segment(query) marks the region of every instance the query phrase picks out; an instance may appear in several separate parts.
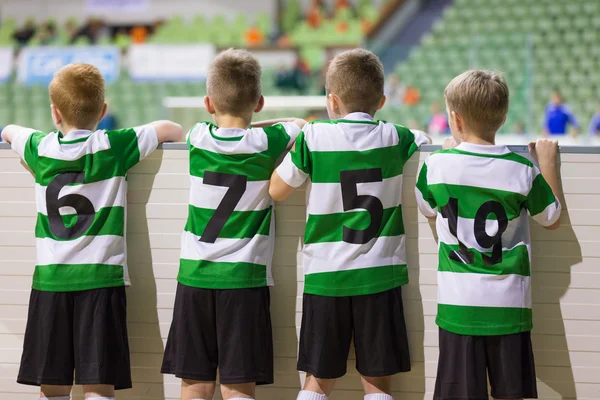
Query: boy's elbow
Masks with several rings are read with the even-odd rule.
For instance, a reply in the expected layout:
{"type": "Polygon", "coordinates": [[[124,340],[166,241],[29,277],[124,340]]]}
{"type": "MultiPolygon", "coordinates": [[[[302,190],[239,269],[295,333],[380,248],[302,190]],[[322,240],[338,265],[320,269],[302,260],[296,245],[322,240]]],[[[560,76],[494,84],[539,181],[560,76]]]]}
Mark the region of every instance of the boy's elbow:
{"type": "Polygon", "coordinates": [[[548,226],[543,227],[548,230],[555,230],[559,228],[561,224],[559,219],[555,223],[548,226]]]}
{"type": "Polygon", "coordinates": [[[279,202],[280,202],[286,199],[285,198],[283,191],[279,190],[272,184],[271,185],[269,189],[269,194],[274,201],[279,202]]]}

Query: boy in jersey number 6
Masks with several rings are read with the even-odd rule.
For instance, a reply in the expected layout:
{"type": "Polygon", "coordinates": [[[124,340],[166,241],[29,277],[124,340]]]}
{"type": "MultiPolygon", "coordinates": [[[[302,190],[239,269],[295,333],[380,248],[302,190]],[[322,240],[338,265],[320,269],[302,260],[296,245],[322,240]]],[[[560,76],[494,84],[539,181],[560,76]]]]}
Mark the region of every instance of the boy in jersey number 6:
{"type": "Polygon", "coordinates": [[[331,62],[326,79],[328,113],[332,121],[317,121],[306,125],[295,143],[295,147],[273,174],[270,192],[275,201],[281,201],[310,178],[303,260],[305,278],[298,369],[308,373],[304,388],[297,398],[301,400],[325,400],[331,392],[336,379],[345,375],[350,344],[353,336],[356,350],[356,369],[360,372],[366,400],[391,400],[391,375],[410,370],[410,360],[400,287],[408,282],[401,200],[403,167],[414,152],[429,140],[423,133],[385,122],[374,121],[373,116],[385,104],[383,66],[374,53],[358,49],[340,54],[331,62]]]}
{"type": "Polygon", "coordinates": [[[86,64],[70,64],[56,72],[49,88],[52,118],[58,131],[47,134],[31,129],[9,124],[3,131],[2,136],[20,156],[34,174],[37,211],[36,238],[37,257],[18,383],[41,386],[41,399],[69,400],[75,369],[75,383],[82,385],[87,399],[113,399],[115,390],[132,388],[126,322],[126,301],[125,286],[129,286],[125,237],[126,177],[128,170],[153,152],[161,142],[184,140],[181,125],[166,121],[159,121],[135,128],[116,131],[94,130],[106,111],[104,96],[104,80],[96,67],[86,64]]]}
{"type": "Polygon", "coordinates": [[[540,170],[527,159],[510,151],[507,147],[495,144],[496,131],[504,124],[509,104],[509,91],[503,76],[490,71],[472,70],[460,75],[450,82],[444,93],[454,142],[450,147],[459,143],[457,147],[434,152],[426,159],[418,178],[416,196],[420,210],[427,218],[437,218],[439,245],[438,290],[439,361],[434,400],[476,400],[488,398],[487,385],[489,376],[492,396],[496,399],[537,398],[536,379],[530,332],[532,328],[531,259],[528,214],[537,222],[550,230],[558,227],[561,207],[558,199],[561,195],[556,161],[557,143],[544,139],[530,145],[531,156],[539,163],[540,170]]]}
{"type": "Polygon", "coordinates": [[[206,109],[215,116],[216,124],[202,121],[190,130],[187,140],[190,152],[191,189],[187,224],[183,233],[180,266],[173,318],[164,357],[162,372],[182,378],[182,400],[213,398],[218,368],[222,395],[225,400],[255,398],[255,384],[273,384],[273,350],[270,308],[271,262],[274,244],[274,204],[268,193],[270,176],[279,158],[290,148],[305,120],[266,121],[249,128],[254,113],[262,110],[264,100],[261,94],[261,69],[256,59],[245,50],[229,50],[219,54],[210,67],[207,79],[206,109]]]}

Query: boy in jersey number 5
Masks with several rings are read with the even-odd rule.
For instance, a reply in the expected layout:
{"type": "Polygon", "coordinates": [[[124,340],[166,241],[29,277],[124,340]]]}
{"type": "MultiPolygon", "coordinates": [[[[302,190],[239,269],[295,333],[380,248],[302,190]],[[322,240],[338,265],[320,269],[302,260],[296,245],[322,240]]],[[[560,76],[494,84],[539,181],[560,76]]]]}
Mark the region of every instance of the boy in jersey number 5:
{"type": "Polygon", "coordinates": [[[216,125],[210,122],[199,122],[188,134],[191,185],[188,218],[183,234],[178,282],[172,323],[165,351],[162,372],[182,378],[181,400],[213,399],[218,369],[223,400],[254,399],[256,384],[273,384],[273,349],[270,310],[271,262],[274,245],[274,204],[268,193],[270,177],[278,159],[291,147],[305,120],[265,121],[250,125],[254,114],[262,109],[264,102],[261,92],[261,69],[257,60],[247,51],[230,49],[219,54],[210,67],[207,79],[206,110],[215,116],[216,125]]]}
{"type": "Polygon", "coordinates": [[[353,336],[356,350],[356,369],[360,372],[366,400],[391,400],[391,375],[411,370],[401,291],[401,286],[408,282],[401,200],[403,167],[414,152],[429,140],[423,133],[385,122],[374,121],[373,116],[385,103],[383,66],[374,53],[358,49],[340,54],[331,62],[326,79],[328,112],[333,121],[317,121],[306,125],[295,143],[295,147],[273,174],[270,192],[275,201],[281,201],[310,178],[303,260],[305,278],[298,369],[308,373],[304,388],[297,398],[301,400],[325,400],[331,392],[336,379],[345,375],[350,344],[353,336]]]}
{"type": "Polygon", "coordinates": [[[507,147],[495,144],[496,131],[504,124],[509,104],[509,90],[503,77],[491,71],[473,70],[460,75],[450,82],[444,93],[453,137],[443,150],[434,152],[426,160],[418,177],[416,195],[420,210],[427,218],[435,218],[439,240],[438,292],[439,360],[434,400],[479,400],[488,398],[487,385],[489,376],[492,396],[496,399],[537,398],[536,379],[530,332],[532,328],[531,259],[528,214],[537,222],[549,229],[558,228],[561,208],[558,199],[561,195],[557,166],[557,143],[542,139],[529,146],[532,157],[539,163],[539,169],[527,159],[510,151],[507,147]]]}
{"type": "Polygon", "coordinates": [[[106,110],[104,95],[104,79],[94,66],[86,64],[70,64],[56,73],[49,87],[52,118],[58,131],[47,134],[31,129],[9,124],[3,131],[2,136],[20,156],[34,174],[37,210],[36,239],[37,256],[18,383],[41,386],[41,399],[69,400],[75,369],[75,383],[83,385],[86,399],[113,399],[115,390],[132,388],[126,322],[126,303],[125,286],[129,286],[125,241],[126,175],[130,168],[152,153],[161,142],[184,140],[181,126],[169,121],[159,121],[135,128],[116,131],[95,130],[106,110]]]}

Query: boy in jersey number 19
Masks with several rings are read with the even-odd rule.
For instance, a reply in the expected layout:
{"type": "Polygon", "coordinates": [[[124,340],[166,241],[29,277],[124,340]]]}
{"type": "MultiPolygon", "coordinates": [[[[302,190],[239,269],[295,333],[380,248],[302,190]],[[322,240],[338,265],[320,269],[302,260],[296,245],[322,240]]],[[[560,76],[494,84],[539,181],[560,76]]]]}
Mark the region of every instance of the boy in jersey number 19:
{"type": "Polygon", "coordinates": [[[126,319],[126,300],[124,287],[129,285],[125,247],[126,175],[129,169],[153,152],[161,142],[184,140],[181,126],[169,121],[158,121],[134,128],[115,131],[95,130],[106,110],[104,95],[104,80],[97,68],[87,64],[70,64],[59,70],[54,76],[49,88],[52,118],[58,131],[46,134],[32,129],[9,124],[2,132],[2,136],[21,157],[34,175],[37,207],[36,242],[37,257],[18,381],[23,384],[41,386],[41,399],[69,400],[75,370],[75,383],[82,385],[87,399],[113,399],[115,390],[131,388],[131,379],[126,319]]]}
{"type": "Polygon", "coordinates": [[[190,154],[190,173],[191,185],[187,224],[182,235],[180,267],[172,323],[165,351],[162,372],[182,378],[181,400],[213,399],[218,368],[222,395],[225,400],[254,398],[256,384],[273,384],[273,348],[270,312],[271,261],[274,247],[274,204],[268,193],[269,180],[277,161],[291,146],[306,121],[293,119],[259,122],[250,127],[254,113],[260,112],[265,101],[261,95],[261,69],[256,59],[245,50],[230,50],[220,53],[210,67],[207,79],[206,109],[213,115],[216,123],[200,122],[191,129],[187,138],[190,154]]]}
{"type": "Polygon", "coordinates": [[[439,241],[438,292],[439,360],[434,400],[475,400],[488,398],[487,383],[489,378],[492,396],[496,399],[537,398],[536,378],[530,332],[532,328],[531,251],[528,214],[538,223],[548,229],[559,227],[561,191],[557,168],[557,142],[541,139],[528,147],[539,168],[527,159],[510,151],[506,146],[495,145],[496,132],[504,124],[509,104],[509,92],[504,77],[494,72],[474,69],[460,75],[450,82],[444,93],[453,139],[448,139],[443,150],[434,152],[426,159],[418,177],[416,195],[419,208],[426,217],[435,219],[439,241]]]}
{"type": "Polygon", "coordinates": [[[270,193],[276,201],[283,200],[310,178],[306,226],[302,259],[305,277],[298,369],[308,373],[304,388],[298,395],[299,400],[325,400],[331,392],[336,379],[345,375],[351,341],[353,336],[356,350],[356,364],[367,400],[391,400],[391,375],[410,370],[410,360],[400,287],[408,282],[402,209],[402,176],[404,165],[419,146],[431,142],[422,132],[410,130],[402,126],[374,120],[374,115],[385,103],[383,66],[374,53],[358,49],[339,54],[330,64],[326,80],[328,113],[332,121],[317,121],[306,125],[296,141],[295,147],[272,175],[270,193]]]}

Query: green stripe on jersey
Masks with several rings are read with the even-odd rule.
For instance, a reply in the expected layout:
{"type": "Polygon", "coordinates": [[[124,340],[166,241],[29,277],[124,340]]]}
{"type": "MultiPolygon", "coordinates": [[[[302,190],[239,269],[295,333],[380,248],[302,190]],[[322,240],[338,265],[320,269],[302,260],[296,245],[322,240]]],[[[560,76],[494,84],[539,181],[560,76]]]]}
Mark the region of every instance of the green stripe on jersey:
{"type": "Polygon", "coordinates": [[[502,261],[496,264],[487,266],[484,263],[482,253],[490,257],[492,252],[485,252],[481,253],[474,249],[470,249],[470,253],[474,254],[474,263],[468,265],[450,259],[449,256],[452,251],[460,251],[459,245],[451,245],[440,242],[439,247],[439,272],[467,273],[471,273],[495,275],[501,275],[516,274],[524,276],[530,276],[530,270],[528,250],[526,245],[520,245],[512,249],[503,251],[502,254],[502,261]]]}
{"type": "MultiPolygon", "coordinates": [[[[496,201],[502,204],[506,211],[508,220],[510,221],[520,216],[524,204],[527,198],[519,193],[493,189],[459,185],[443,184],[428,184],[428,188],[438,206],[442,207],[448,203],[449,198],[454,198],[458,199],[458,216],[463,218],[474,219],[480,207],[485,203],[491,201],[496,201]]],[[[494,221],[497,218],[494,213],[490,213],[487,218],[494,221]]]]}
{"type": "Polygon", "coordinates": [[[381,292],[395,288],[404,285],[408,283],[408,273],[406,265],[392,265],[390,266],[381,266],[350,270],[330,272],[317,273],[305,275],[304,289],[304,293],[325,296],[351,296],[372,294],[381,292]]]}
{"type": "Polygon", "coordinates": [[[56,176],[62,173],[77,171],[83,171],[85,178],[85,183],[91,183],[98,182],[120,176],[125,176],[126,172],[119,163],[112,150],[113,149],[109,149],[86,155],[76,160],[61,160],[42,156],[38,156],[35,169],[36,173],[36,183],[42,186],[48,186],[56,176]]]}
{"type": "Polygon", "coordinates": [[[438,312],[436,320],[436,324],[441,328],[456,334],[464,335],[483,336],[492,336],[513,334],[530,331],[533,327],[532,318],[532,310],[527,308],[507,308],[487,307],[465,306],[458,306],[443,304],[438,304],[438,312]]]}
{"type": "Polygon", "coordinates": [[[118,159],[125,163],[124,170],[127,171],[137,164],[140,160],[141,155],[140,154],[136,131],[130,128],[131,129],[125,129],[114,131],[107,131],[106,133],[109,139],[111,147],[111,151],[116,155],[118,159]]]}
{"type": "Polygon", "coordinates": [[[363,151],[316,151],[310,152],[311,161],[313,165],[311,179],[313,183],[340,183],[340,172],[348,170],[358,170],[376,168],[382,168],[382,179],[392,178],[402,174],[404,165],[408,159],[403,153],[397,145],[363,151]],[[394,160],[394,162],[387,162],[384,160],[394,160]]]}
{"type": "MultiPolygon", "coordinates": [[[[269,236],[270,230],[272,207],[266,209],[258,211],[234,211],[228,219],[219,234],[219,238],[239,239],[248,238],[252,238],[256,235],[262,235],[269,236]]],[[[188,217],[185,230],[197,236],[201,237],[209,221],[216,210],[211,209],[199,208],[189,205],[188,217]]]]}
{"type": "Polygon", "coordinates": [[[24,158],[26,163],[32,170],[37,171],[38,149],[40,143],[47,135],[41,132],[33,132],[27,142],[24,151],[24,158]]]}
{"type": "MultiPolygon", "coordinates": [[[[108,207],[99,209],[95,214],[93,222],[87,230],[82,236],[94,236],[107,235],[124,236],[124,232],[125,216],[124,207],[108,207]]],[[[37,222],[35,230],[36,238],[50,238],[57,241],[69,241],[73,239],[61,239],[53,235],[50,226],[50,222],[48,216],[38,212],[37,222]]],[[[70,228],[74,226],[78,219],[78,214],[62,215],[63,223],[65,227],[70,228]]]]}
{"type": "Polygon", "coordinates": [[[118,265],[96,264],[59,264],[55,265],[39,265],[35,267],[33,278],[33,289],[41,291],[60,292],[66,292],[75,290],[79,291],[110,287],[124,286],[124,271],[123,266],[118,265]]]}
{"type": "Polygon", "coordinates": [[[554,203],[556,199],[549,185],[540,172],[533,181],[531,190],[527,198],[526,206],[532,216],[534,216],[542,212],[550,205],[554,203]]]}
{"type": "Polygon", "coordinates": [[[455,148],[452,149],[440,150],[434,152],[429,156],[433,156],[437,154],[452,154],[473,156],[478,157],[491,158],[502,159],[516,162],[533,168],[533,163],[526,158],[515,153],[511,152],[503,154],[476,153],[466,151],[455,148]]]}
{"type": "MultiPolygon", "coordinates": [[[[328,214],[310,214],[307,219],[304,242],[305,244],[331,242],[342,242],[344,226],[356,230],[363,230],[368,228],[371,220],[369,211],[353,211],[349,212],[328,214]]],[[[396,236],[404,234],[403,218],[402,213],[402,205],[394,208],[384,209],[382,221],[380,228],[375,237],[392,236],[396,236]]]]}
{"type": "Polygon", "coordinates": [[[261,181],[270,180],[271,175],[275,165],[275,159],[267,152],[244,154],[222,154],[202,149],[197,148],[192,145],[190,149],[190,175],[203,178],[206,170],[216,172],[247,176],[248,181],[261,181]]]}
{"type": "Polygon", "coordinates": [[[267,274],[265,265],[256,264],[244,262],[215,262],[203,260],[193,260],[181,259],[179,273],[177,279],[179,283],[189,286],[210,289],[234,289],[267,286],[267,274]]]}

